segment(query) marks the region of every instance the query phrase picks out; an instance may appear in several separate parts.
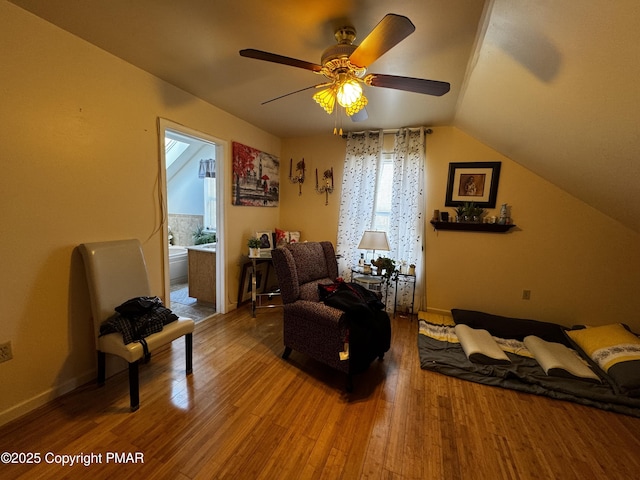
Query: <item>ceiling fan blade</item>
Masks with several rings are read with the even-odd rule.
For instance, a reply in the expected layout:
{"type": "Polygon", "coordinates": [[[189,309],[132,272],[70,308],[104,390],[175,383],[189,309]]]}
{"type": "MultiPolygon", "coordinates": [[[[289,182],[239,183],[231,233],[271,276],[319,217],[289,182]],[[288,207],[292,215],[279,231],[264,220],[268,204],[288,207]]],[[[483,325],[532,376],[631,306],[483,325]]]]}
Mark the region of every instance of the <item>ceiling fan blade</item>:
{"type": "Polygon", "coordinates": [[[351,120],[354,122],[359,122],[364,121],[368,119],[368,113],[366,109],[367,108],[362,108],[361,110],[351,116],[351,120]]]}
{"type": "Polygon", "coordinates": [[[365,83],[371,86],[389,88],[436,96],[441,96],[450,91],[450,84],[446,82],[408,77],[382,74],[371,74],[365,77],[365,83]]]}
{"type": "Polygon", "coordinates": [[[263,105],[281,99],[294,94],[314,88],[319,88],[328,85],[327,83],[323,83],[323,84],[314,85],[297,90],[271,99],[263,102],[260,104],[263,105]]]}
{"type": "Polygon", "coordinates": [[[323,68],[319,65],[304,61],[259,50],[253,49],[244,49],[239,51],[239,54],[244,57],[256,59],[296,67],[317,72],[319,72],[323,68]]]}
{"type": "Polygon", "coordinates": [[[387,14],[374,28],[370,34],[366,37],[349,57],[351,63],[359,67],[365,67],[369,66],[390,49],[396,45],[409,35],[415,31],[415,26],[407,17],[394,14],[387,14]]]}

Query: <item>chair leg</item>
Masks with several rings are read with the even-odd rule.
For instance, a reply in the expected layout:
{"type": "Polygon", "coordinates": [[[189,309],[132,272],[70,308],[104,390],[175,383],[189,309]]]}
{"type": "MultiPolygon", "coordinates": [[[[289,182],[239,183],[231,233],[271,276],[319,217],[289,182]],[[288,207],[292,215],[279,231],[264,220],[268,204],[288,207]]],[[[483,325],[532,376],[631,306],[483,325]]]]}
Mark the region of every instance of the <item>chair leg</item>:
{"type": "Polygon", "coordinates": [[[106,374],[106,356],[105,352],[98,351],[97,354],[98,365],[97,382],[98,386],[100,387],[104,386],[105,382],[106,374]]]}
{"type": "Polygon", "coordinates": [[[282,358],[287,360],[292,350],[290,347],[285,346],[284,353],[283,351],[282,358]]]}
{"type": "Polygon", "coordinates": [[[186,363],[186,374],[188,375],[192,373],[192,353],[193,337],[191,333],[185,335],[185,341],[186,363]]]}
{"type": "Polygon", "coordinates": [[[139,361],[129,363],[129,379],[130,401],[130,407],[132,412],[138,410],[139,406],[139,382],[138,369],[139,361]]]}

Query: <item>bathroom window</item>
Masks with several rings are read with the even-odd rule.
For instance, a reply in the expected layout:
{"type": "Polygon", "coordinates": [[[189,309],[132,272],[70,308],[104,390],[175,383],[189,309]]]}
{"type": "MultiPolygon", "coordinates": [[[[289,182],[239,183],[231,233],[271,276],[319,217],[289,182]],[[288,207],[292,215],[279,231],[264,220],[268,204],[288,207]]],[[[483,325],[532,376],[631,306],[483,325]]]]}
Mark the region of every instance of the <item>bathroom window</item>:
{"type": "Polygon", "coordinates": [[[216,231],[216,178],[206,177],[208,178],[204,178],[204,224],[205,230],[212,231],[216,231]]]}
{"type": "Polygon", "coordinates": [[[189,144],[178,140],[167,137],[165,137],[165,154],[166,168],[168,169],[182,154],[189,146],[189,144]]]}

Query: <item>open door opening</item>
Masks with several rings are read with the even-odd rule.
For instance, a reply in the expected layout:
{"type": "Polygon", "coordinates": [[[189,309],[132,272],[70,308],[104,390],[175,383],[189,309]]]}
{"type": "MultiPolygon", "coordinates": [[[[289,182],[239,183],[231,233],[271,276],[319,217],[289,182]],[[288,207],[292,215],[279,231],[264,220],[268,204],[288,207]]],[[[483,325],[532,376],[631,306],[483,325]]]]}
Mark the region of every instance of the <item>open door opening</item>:
{"type": "Polygon", "coordinates": [[[201,320],[217,313],[226,313],[225,297],[224,201],[217,201],[223,198],[224,163],[226,144],[210,136],[160,118],[161,186],[163,190],[162,203],[165,256],[165,291],[170,292],[168,302],[175,314],[201,320]]]}

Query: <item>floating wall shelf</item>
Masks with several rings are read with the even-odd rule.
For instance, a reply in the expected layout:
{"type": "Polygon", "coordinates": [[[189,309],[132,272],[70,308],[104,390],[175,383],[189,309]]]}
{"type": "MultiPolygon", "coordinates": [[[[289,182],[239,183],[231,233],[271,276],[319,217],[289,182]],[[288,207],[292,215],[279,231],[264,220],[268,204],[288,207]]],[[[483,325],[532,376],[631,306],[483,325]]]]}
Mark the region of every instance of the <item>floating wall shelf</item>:
{"type": "Polygon", "coordinates": [[[471,231],[482,232],[505,233],[517,225],[510,224],[506,225],[502,224],[474,223],[464,223],[448,222],[430,221],[435,230],[471,231]]]}

